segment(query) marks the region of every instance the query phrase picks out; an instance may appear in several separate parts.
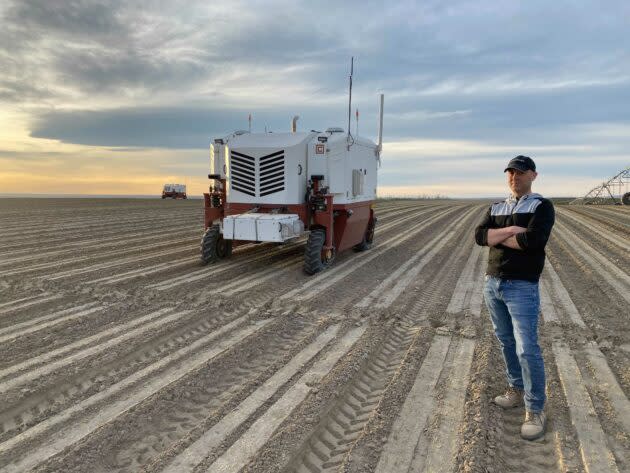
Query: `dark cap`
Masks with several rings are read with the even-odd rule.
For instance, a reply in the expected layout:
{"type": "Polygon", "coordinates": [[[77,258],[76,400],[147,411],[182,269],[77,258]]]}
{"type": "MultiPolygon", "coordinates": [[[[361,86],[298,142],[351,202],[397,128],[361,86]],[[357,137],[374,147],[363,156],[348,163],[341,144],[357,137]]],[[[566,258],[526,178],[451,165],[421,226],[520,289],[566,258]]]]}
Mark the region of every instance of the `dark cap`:
{"type": "Polygon", "coordinates": [[[530,157],[520,155],[511,159],[508,164],[504,171],[505,172],[510,169],[516,169],[524,172],[529,170],[536,171],[536,166],[534,162],[530,157]]]}

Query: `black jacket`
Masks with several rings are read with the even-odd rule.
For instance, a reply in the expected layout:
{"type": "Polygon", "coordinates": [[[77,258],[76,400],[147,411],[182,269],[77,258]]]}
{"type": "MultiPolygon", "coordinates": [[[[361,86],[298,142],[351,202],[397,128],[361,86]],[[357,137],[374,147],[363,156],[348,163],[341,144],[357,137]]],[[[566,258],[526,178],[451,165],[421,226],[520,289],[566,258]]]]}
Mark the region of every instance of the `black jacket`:
{"type": "Polygon", "coordinates": [[[522,250],[515,250],[500,244],[495,247],[490,247],[488,265],[486,274],[505,279],[513,279],[533,281],[538,281],[543,268],[545,257],[544,249],[549,238],[555,219],[555,212],[552,202],[538,194],[532,193],[517,199],[511,196],[504,201],[493,203],[487,212],[482,222],[475,230],[475,238],[478,245],[487,246],[487,239],[488,229],[502,228],[514,225],[527,228],[526,232],[516,235],[516,239],[522,250]]]}

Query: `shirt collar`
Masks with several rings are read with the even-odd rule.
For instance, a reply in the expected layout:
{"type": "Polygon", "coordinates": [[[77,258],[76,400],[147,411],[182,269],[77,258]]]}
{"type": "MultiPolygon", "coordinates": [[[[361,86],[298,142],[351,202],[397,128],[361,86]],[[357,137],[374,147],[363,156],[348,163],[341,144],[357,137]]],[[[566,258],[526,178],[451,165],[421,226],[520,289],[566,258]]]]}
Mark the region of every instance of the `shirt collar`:
{"type": "Polygon", "coordinates": [[[516,197],[512,194],[510,194],[506,200],[506,202],[512,204],[512,203],[516,203],[522,200],[524,201],[533,196],[537,196],[538,194],[531,192],[529,193],[524,195],[519,198],[516,197]]]}

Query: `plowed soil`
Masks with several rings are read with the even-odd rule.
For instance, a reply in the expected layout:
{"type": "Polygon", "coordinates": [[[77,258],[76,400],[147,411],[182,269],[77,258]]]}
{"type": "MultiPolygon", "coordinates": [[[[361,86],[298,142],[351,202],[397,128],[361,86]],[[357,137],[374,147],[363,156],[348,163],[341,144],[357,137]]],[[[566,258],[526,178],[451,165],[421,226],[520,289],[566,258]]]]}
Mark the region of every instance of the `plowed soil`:
{"type": "Polygon", "coordinates": [[[378,222],[373,248],[365,252],[342,252],[325,272],[309,277],[302,272],[304,239],[283,245],[253,244],[236,248],[231,258],[209,266],[199,265],[199,247],[203,226],[201,201],[94,199],[7,199],[0,201],[0,471],[5,472],[240,472],[630,472],[630,210],[624,207],[557,206],[557,222],[547,249],[548,260],[540,283],[542,303],[540,337],[547,369],[548,427],[543,439],[529,443],[519,437],[523,408],[504,412],[490,401],[505,388],[504,367],[481,294],[488,249],[475,246],[472,232],[488,204],[483,202],[389,200],[376,203],[378,222]]]}

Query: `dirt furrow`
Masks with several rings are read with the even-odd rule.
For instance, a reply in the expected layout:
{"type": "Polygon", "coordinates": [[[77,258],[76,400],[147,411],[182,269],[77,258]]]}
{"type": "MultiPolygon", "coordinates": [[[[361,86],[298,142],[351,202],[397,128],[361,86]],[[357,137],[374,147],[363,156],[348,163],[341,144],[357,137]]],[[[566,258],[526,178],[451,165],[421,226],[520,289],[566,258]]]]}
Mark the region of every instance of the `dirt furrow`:
{"type": "MultiPolygon", "coordinates": [[[[198,434],[203,425],[223,413],[254,389],[274,371],[281,367],[306,344],[311,342],[317,331],[318,324],[294,320],[290,321],[285,318],[286,325],[280,330],[278,321],[256,334],[257,348],[251,350],[248,346],[242,345],[226,354],[218,361],[197,370],[194,377],[189,376],[161,390],[133,411],[119,417],[81,445],[76,446],[72,454],[67,455],[63,461],[68,469],[74,463],[79,463],[81,469],[88,465],[95,470],[104,469],[108,471],[135,471],[169,448],[190,442],[190,435],[198,434]],[[119,435],[121,425],[135,427],[123,436],[119,435]]],[[[308,359],[298,363],[301,367],[308,359]]]]}
{"type": "Polygon", "coordinates": [[[170,227],[166,226],[161,226],[157,231],[154,226],[145,228],[143,231],[142,227],[129,229],[125,232],[121,232],[120,229],[112,229],[108,231],[102,231],[95,235],[81,233],[75,236],[76,240],[66,236],[58,239],[46,239],[46,248],[42,248],[42,243],[22,242],[12,247],[8,246],[0,252],[0,256],[14,255],[17,256],[34,251],[45,252],[49,249],[53,248],[53,251],[67,249],[80,249],[103,248],[123,246],[129,241],[139,241],[154,239],[158,239],[166,235],[197,231],[203,227],[198,224],[191,224],[187,220],[184,225],[170,227]]]}
{"type": "Polygon", "coordinates": [[[158,232],[149,235],[143,234],[137,238],[130,235],[120,238],[119,241],[112,242],[109,238],[95,243],[94,240],[90,240],[89,244],[85,244],[85,240],[80,244],[71,243],[66,245],[55,245],[56,249],[62,246],[69,246],[69,248],[46,251],[38,251],[34,253],[32,248],[24,250],[25,255],[15,255],[9,258],[4,258],[0,266],[5,266],[21,264],[34,260],[48,258],[52,256],[58,257],[77,252],[87,253],[96,252],[94,256],[99,257],[99,252],[107,248],[120,248],[121,255],[125,250],[143,250],[149,248],[170,244],[179,244],[183,241],[188,241],[198,239],[198,228],[188,227],[190,229],[182,228],[177,229],[176,238],[167,238],[169,234],[165,235],[164,231],[158,232]],[[147,245],[145,240],[150,240],[151,244],[147,245]],[[184,235],[190,235],[184,239],[184,235]]]}
{"type": "MultiPolygon", "coordinates": [[[[260,256],[253,259],[246,259],[242,261],[234,259],[218,263],[210,267],[199,269],[195,271],[186,273],[181,276],[173,276],[160,282],[149,284],[148,288],[160,291],[165,291],[188,286],[193,282],[200,281],[215,277],[218,273],[238,270],[237,276],[245,276],[242,270],[259,271],[258,267],[249,265],[259,262],[264,263],[267,258],[288,254],[303,254],[303,239],[299,241],[276,247],[270,250],[266,247],[259,250],[260,256]]],[[[425,212],[421,211],[408,216],[398,216],[390,220],[384,219],[383,225],[378,225],[376,231],[377,239],[383,232],[396,225],[401,224],[411,219],[417,218],[425,212]]],[[[435,211],[431,209],[426,212],[435,211]]],[[[249,297],[253,296],[250,292],[249,297]]]]}
{"type": "MultiPolygon", "coordinates": [[[[450,275],[445,272],[438,276],[433,272],[433,276],[423,288],[421,299],[422,312],[412,311],[417,318],[401,315],[398,321],[388,330],[389,334],[373,354],[326,417],[303,444],[301,454],[291,460],[285,471],[336,471],[348,458],[355,444],[364,433],[367,425],[373,419],[378,418],[378,410],[386,390],[395,391],[396,380],[402,364],[418,349],[415,345],[426,338],[426,333],[417,331],[418,324],[428,318],[429,314],[443,298],[448,286],[445,282],[450,275]]],[[[439,266],[443,267],[455,267],[463,255],[461,252],[449,253],[448,263],[439,266]]],[[[393,303],[396,299],[388,299],[381,304],[385,308],[393,303]]],[[[453,231],[461,232],[461,226],[457,226],[453,231]]],[[[478,209],[472,209],[472,214],[478,214],[478,209]]],[[[356,307],[365,307],[360,301],[356,307]]],[[[370,293],[364,300],[373,298],[370,293]]],[[[431,248],[432,244],[427,244],[427,249],[431,248]]],[[[405,314],[404,308],[399,313],[405,314]]],[[[434,264],[432,268],[440,267],[434,264]]]]}
{"type": "Polygon", "coordinates": [[[19,271],[42,264],[51,264],[0,278],[0,471],[77,472],[241,471],[445,472],[620,472],[630,469],[630,329],[628,325],[628,213],[616,208],[557,207],[557,223],[547,248],[548,260],[540,283],[542,313],[540,340],[546,364],[549,426],[544,438],[530,443],[519,438],[524,409],[504,411],[490,401],[506,387],[503,363],[482,298],[483,274],[489,252],[475,245],[472,231],[483,210],[480,203],[449,201],[378,201],[376,243],[369,252],[341,252],[332,266],[314,278],[302,275],[303,239],[283,246],[249,245],[236,248],[233,258],[208,267],[198,266],[198,241],[202,232],[202,201],[18,200],[0,203],[0,231],[11,241],[0,248],[2,270],[19,271]]]}
{"type": "Polygon", "coordinates": [[[566,214],[563,212],[558,215],[558,220],[564,224],[569,226],[577,237],[599,251],[608,255],[611,260],[618,266],[622,267],[630,265],[630,232],[625,236],[613,232],[595,224],[589,222],[583,218],[573,214],[566,214]]]}
{"type": "Polygon", "coordinates": [[[630,275],[627,273],[615,263],[600,253],[593,247],[577,237],[574,234],[567,226],[560,222],[556,222],[556,226],[555,235],[564,241],[573,248],[579,250],[579,254],[578,258],[583,260],[592,268],[593,268],[600,278],[604,280],[630,305],[630,275]]]}
{"type": "Polygon", "coordinates": [[[265,320],[243,326],[240,319],[224,326],[203,340],[204,344],[214,340],[220,340],[207,350],[199,350],[199,344],[191,344],[139,371],[55,415],[47,418],[41,422],[0,444],[0,460],[8,464],[6,471],[21,471],[32,468],[77,442],[97,429],[102,427],[162,389],[178,381],[189,373],[200,368],[235,345],[242,342],[269,324],[272,320],[265,320]],[[101,404],[107,401],[100,409],[94,411],[93,406],[101,404]],[[56,432],[51,442],[51,428],[56,432]],[[83,417],[82,421],[78,421],[76,417],[83,417]],[[119,393],[124,390],[124,395],[119,393]]]}
{"type": "Polygon", "coordinates": [[[15,232],[9,232],[0,236],[3,240],[1,248],[5,249],[5,246],[27,239],[31,242],[37,242],[42,243],[55,236],[60,235],[65,238],[69,238],[83,236],[88,232],[98,235],[103,231],[117,231],[118,233],[126,231],[136,231],[142,228],[150,229],[158,227],[171,226],[175,228],[177,225],[188,223],[192,220],[189,216],[179,216],[168,220],[168,226],[160,217],[144,219],[114,219],[91,225],[74,225],[69,228],[54,227],[43,230],[31,232],[25,231],[20,231],[20,236],[15,235],[15,232]]]}
{"type": "Polygon", "coordinates": [[[627,233],[630,229],[630,217],[627,216],[620,213],[607,211],[606,209],[599,207],[592,209],[582,208],[584,207],[568,206],[570,207],[565,207],[568,212],[586,217],[607,227],[612,228],[621,233],[627,233]]]}

